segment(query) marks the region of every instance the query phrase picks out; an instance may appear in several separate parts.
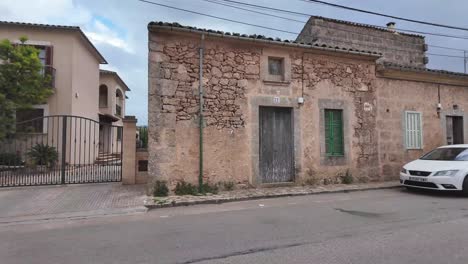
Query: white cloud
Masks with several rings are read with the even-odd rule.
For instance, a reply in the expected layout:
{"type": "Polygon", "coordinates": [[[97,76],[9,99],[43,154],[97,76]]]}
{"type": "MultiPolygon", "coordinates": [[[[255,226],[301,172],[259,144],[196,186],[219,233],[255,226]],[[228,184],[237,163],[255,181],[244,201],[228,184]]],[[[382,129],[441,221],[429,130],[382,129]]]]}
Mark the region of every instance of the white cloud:
{"type": "Polygon", "coordinates": [[[92,20],[92,15],[90,11],[80,6],[74,4],[72,0],[33,0],[35,1],[27,0],[2,0],[0,3],[0,14],[3,20],[40,23],[59,23],[62,21],[68,24],[83,25],[92,20]]]}
{"type": "Polygon", "coordinates": [[[95,45],[109,45],[113,47],[120,48],[126,52],[133,53],[133,49],[130,46],[127,41],[122,38],[119,34],[98,20],[93,17],[93,13],[89,10],[77,4],[71,0],[0,0],[0,14],[1,20],[25,22],[55,24],[80,26],[86,34],[95,45]]]}
{"type": "Polygon", "coordinates": [[[109,45],[114,47],[119,48],[129,53],[134,53],[134,50],[130,46],[127,41],[120,37],[118,33],[110,28],[99,20],[94,20],[94,22],[84,30],[85,34],[89,37],[92,42],[97,45],[101,44],[105,45],[109,45]]]}

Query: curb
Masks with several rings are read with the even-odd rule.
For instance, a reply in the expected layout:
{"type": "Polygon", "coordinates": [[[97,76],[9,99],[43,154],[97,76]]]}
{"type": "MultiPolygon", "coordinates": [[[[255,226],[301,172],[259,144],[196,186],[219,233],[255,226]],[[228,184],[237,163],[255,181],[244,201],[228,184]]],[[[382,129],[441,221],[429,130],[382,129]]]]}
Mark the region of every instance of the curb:
{"type": "MultiPolygon", "coordinates": [[[[373,190],[392,189],[400,188],[401,186],[399,183],[394,185],[389,186],[373,187],[361,188],[349,189],[331,190],[311,191],[300,193],[287,193],[267,195],[262,195],[249,197],[231,198],[222,198],[207,200],[192,201],[180,202],[175,202],[164,204],[146,204],[146,200],[144,206],[149,210],[161,208],[188,206],[203,204],[221,204],[223,203],[234,202],[252,200],[266,199],[275,198],[288,197],[301,196],[321,194],[340,193],[344,193],[373,190]]],[[[148,199],[153,199],[153,197],[149,197],[148,199]]]]}

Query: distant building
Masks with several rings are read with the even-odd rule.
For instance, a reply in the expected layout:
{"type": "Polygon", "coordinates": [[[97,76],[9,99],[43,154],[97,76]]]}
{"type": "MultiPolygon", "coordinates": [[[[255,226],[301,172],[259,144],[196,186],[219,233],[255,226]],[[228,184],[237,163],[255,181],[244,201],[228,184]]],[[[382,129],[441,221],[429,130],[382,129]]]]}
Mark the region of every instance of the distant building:
{"type": "MultiPolygon", "coordinates": [[[[45,120],[41,122],[32,122],[29,131],[35,133],[34,140],[40,142],[37,134],[44,134],[48,144],[52,144],[60,150],[56,138],[62,132],[56,132],[55,139],[52,132],[59,129],[58,120],[46,117],[53,116],[74,116],[95,121],[92,128],[96,127],[96,132],[90,130],[91,125],[84,122],[68,124],[69,128],[69,136],[79,137],[80,132],[75,130],[87,130],[87,136],[96,138],[86,140],[82,139],[81,145],[91,144],[94,149],[85,162],[92,162],[99,155],[117,151],[115,146],[120,146],[122,138],[122,129],[111,130],[111,126],[121,126],[125,111],[126,92],[130,90],[117,73],[99,69],[101,64],[107,64],[106,60],[86,36],[79,27],[11,22],[0,21],[0,40],[7,39],[14,43],[20,43],[20,38],[24,36],[28,38],[27,45],[32,45],[40,50],[39,57],[43,66],[43,73],[52,76],[53,95],[49,97],[46,104],[33,106],[33,109],[17,111],[15,120],[19,123],[31,120],[45,120]]],[[[67,159],[74,159],[75,155],[83,156],[74,160],[78,160],[83,158],[85,154],[69,153],[67,159]]],[[[23,156],[26,151],[17,149],[23,156]]],[[[70,149],[70,144],[66,147],[70,149]]]]}
{"type": "Polygon", "coordinates": [[[389,22],[386,28],[322,17],[312,16],[308,21],[297,38],[297,42],[324,44],[331,46],[345,47],[349,49],[371,51],[381,53],[383,57],[378,61],[384,61],[408,66],[423,67],[428,63],[428,59],[425,55],[427,48],[425,41],[424,36],[395,31],[395,22],[389,22]]]}

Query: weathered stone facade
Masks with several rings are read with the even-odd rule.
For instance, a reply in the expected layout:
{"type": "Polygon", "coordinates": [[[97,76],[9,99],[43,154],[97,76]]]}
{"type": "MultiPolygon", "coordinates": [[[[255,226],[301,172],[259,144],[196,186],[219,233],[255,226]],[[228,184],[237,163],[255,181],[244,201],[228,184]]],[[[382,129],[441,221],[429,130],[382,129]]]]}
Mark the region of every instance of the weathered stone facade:
{"type": "Polygon", "coordinates": [[[428,59],[425,55],[427,47],[423,36],[403,33],[367,25],[344,21],[321,17],[316,17],[312,16],[306,24],[297,38],[297,41],[308,43],[326,43],[327,45],[345,47],[360,50],[367,50],[382,53],[383,55],[381,60],[410,66],[423,67],[428,63],[428,59]]]}
{"type": "MultiPolygon", "coordinates": [[[[425,77],[417,72],[413,76],[397,74],[402,70],[382,69],[376,72],[377,55],[361,52],[354,52],[294,44],[197,30],[188,31],[182,27],[150,25],[149,38],[149,179],[164,179],[173,184],[179,180],[197,183],[199,159],[198,96],[200,47],[204,48],[203,66],[204,106],[204,180],[212,183],[229,181],[245,185],[262,186],[259,170],[259,108],[263,106],[291,108],[294,121],[294,183],[339,183],[347,173],[362,182],[396,179],[400,168],[403,163],[444,142],[442,120],[437,117],[434,90],[439,85],[422,82],[417,78],[425,77]],[[331,157],[325,154],[324,109],[341,109],[343,113],[344,155],[339,157],[331,157]],[[424,147],[419,150],[406,150],[404,146],[402,117],[404,110],[418,110],[423,112],[425,125],[437,132],[424,134],[424,147]],[[281,80],[270,78],[268,70],[269,57],[282,58],[284,70],[281,80]],[[425,98],[425,91],[429,91],[430,98],[425,98]],[[201,34],[206,37],[202,43],[201,34]],[[298,103],[302,97],[305,103],[298,103]]],[[[429,82],[447,82],[442,88],[444,97],[455,90],[459,98],[466,98],[468,94],[460,85],[468,85],[467,76],[439,78],[437,73],[423,73],[433,77],[429,82]]],[[[457,104],[461,106],[461,115],[466,104],[453,96],[450,100],[442,98],[444,105],[457,104]]]]}
{"type": "MultiPolygon", "coordinates": [[[[219,128],[237,128],[245,126],[245,119],[240,108],[240,102],[245,99],[246,88],[249,80],[259,79],[259,51],[247,50],[236,50],[211,48],[205,50],[204,61],[203,85],[205,90],[204,113],[206,126],[215,126],[219,128]]],[[[160,69],[164,76],[160,78],[166,88],[162,92],[162,113],[176,113],[176,121],[196,119],[199,111],[198,87],[199,69],[199,46],[192,43],[177,42],[158,47],[162,51],[153,51],[153,57],[157,60],[165,59],[160,65],[160,69]]]]}

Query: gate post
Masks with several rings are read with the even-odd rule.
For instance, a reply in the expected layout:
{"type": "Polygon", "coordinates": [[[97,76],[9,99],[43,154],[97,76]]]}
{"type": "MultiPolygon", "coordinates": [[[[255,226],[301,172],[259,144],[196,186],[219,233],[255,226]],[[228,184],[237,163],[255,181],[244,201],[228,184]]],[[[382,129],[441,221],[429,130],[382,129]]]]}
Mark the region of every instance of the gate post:
{"type": "Polygon", "coordinates": [[[135,166],[136,162],[136,127],[137,119],[133,116],[126,116],[123,120],[123,142],[122,147],[123,151],[122,162],[122,184],[135,184],[136,180],[136,170],[135,166]]]}
{"type": "Polygon", "coordinates": [[[63,116],[62,129],[62,141],[61,160],[61,184],[65,184],[65,178],[66,160],[66,153],[67,145],[66,147],[67,137],[67,116],[63,116]]]}

